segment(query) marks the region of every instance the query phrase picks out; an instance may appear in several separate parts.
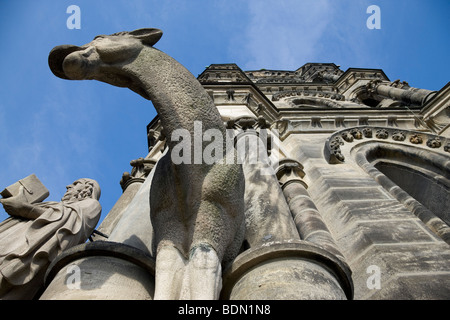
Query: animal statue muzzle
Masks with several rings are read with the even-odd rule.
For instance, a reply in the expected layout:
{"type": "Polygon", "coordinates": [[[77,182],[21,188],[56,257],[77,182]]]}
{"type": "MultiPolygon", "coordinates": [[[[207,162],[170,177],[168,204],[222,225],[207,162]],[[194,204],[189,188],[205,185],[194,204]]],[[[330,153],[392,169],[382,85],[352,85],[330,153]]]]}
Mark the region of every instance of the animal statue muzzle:
{"type": "Polygon", "coordinates": [[[86,48],[73,45],[61,45],[52,49],[49,55],[48,60],[49,66],[51,70],[54,75],[60,78],[69,80],[73,79],[66,74],[63,67],[64,62],[67,56],[74,52],[85,50],[86,48]]]}

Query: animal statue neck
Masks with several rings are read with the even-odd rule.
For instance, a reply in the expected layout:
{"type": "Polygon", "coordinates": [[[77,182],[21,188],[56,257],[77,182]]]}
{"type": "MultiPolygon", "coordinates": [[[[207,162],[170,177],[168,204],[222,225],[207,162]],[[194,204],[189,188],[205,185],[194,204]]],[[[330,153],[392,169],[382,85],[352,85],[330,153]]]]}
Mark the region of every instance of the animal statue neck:
{"type": "Polygon", "coordinates": [[[224,135],[225,129],[224,124],[218,111],[211,98],[196,78],[183,66],[174,59],[162,52],[152,47],[144,46],[140,53],[132,62],[122,65],[121,73],[134,80],[135,86],[133,90],[139,93],[148,99],[152,101],[154,106],[160,117],[166,136],[170,137],[173,131],[179,129],[187,129],[192,135],[194,132],[194,121],[201,121],[203,130],[214,128],[220,130],[224,135]],[[136,86],[140,92],[136,91],[136,86]]]}

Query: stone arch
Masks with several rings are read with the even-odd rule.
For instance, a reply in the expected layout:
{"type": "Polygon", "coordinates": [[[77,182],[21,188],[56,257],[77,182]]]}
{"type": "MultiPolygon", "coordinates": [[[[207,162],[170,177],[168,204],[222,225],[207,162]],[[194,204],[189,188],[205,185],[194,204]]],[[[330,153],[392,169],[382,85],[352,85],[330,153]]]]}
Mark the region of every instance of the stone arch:
{"type": "Polygon", "coordinates": [[[378,127],[357,127],[336,132],[326,141],[325,154],[329,163],[337,164],[347,162],[354,162],[371,176],[395,198],[402,203],[428,226],[432,231],[446,242],[450,244],[450,139],[421,132],[378,127]]]}
{"type": "Polygon", "coordinates": [[[351,101],[358,101],[359,103],[367,106],[373,108],[377,107],[384,98],[383,97],[379,97],[372,94],[367,90],[366,86],[361,86],[352,91],[349,97],[351,101]]]}

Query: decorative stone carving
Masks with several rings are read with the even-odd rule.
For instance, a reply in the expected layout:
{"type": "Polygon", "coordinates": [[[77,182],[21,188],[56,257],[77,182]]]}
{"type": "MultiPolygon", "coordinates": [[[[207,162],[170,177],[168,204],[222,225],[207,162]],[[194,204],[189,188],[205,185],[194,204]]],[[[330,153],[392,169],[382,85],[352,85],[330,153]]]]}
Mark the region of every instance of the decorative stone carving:
{"type": "Polygon", "coordinates": [[[343,117],[335,117],[335,126],[338,127],[346,127],[345,122],[345,118],[343,117]]]}
{"type": "Polygon", "coordinates": [[[414,144],[421,144],[423,143],[423,139],[421,135],[415,134],[410,137],[410,142],[414,144]]]}
{"type": "Polygon", "coordinates": [[[367,138],[372,138],[373,134],[373,130],[370,128],[364,128],[363,131],[364,137],[367,138]]]}
{"type": "Polygon", "coordinates": [[[281,137],[287,130],[289,125],[289,121],[287,120],[278,120],[280,121],[276,121],[273,125],[279,133],[281,137]]]}
{"type": "Polygon", "coordinates": [[[271,125],[263,116],[258,116],[258,121],[257,119],[258,124],[258,128],[261,129],[266,129],[270,128],[270,124],[271,125]]]}
{"type": "MultiPolygon", "coordinates": [[[[407,130],[385,128],[367,127],[356,127],[348,130],[342,130],[333,134],[325,144],[324,154],[329,163],[340,163],[344,161],[345,157],[341,150],[341,146],[345,143],[355,143],[355,140],[359,140],[364,138],[368,139],[372,139],[372,134],[375,130],[375,138],[389,141],[388,138],[391,137],[393,141],[402,142],[408,139],[410,143],[418,145],[423,143],[424,137],[428,137],[426,145],[430,148],[437,149],[446,144],[448,140],[446,138],[424,133],[421,134],[407,130]]],[[[444,151],[450,150],[450,145],[445,145],[444,151]]]]}
{"type": "Polygon", "coordinates": [[[288,184],[294,181],[301,183],[307,190],[307,184],[302,180],[305,175],[304,168],[302,164],[295,160],[286,158],[280,161],[276,173],[277,178],[281,186],[288,184]]]}
{"type": "Polygon", "coordinates": [[[427,141],[427,146],[431,148],[437,148],[441,147],[442,143],[440,139],[438,138],[432,138],[427,141]]]}
{"type": "Polygon", "coordinates": [[[251,100],[252,96],[252,94],[250,93],[248,93],[243,97],[242,102],[248,104],[249,104],[251,100]]]}
{"type": "Polygon", "coordinates": [[[349,142],[353,142],[354,138],[352,134],[350,132],[346,131],[342,133],[341,136],[345,141],[349,142]]]}
{"type": "Polygon", "coordinates": [[[402,80],[398,79],[394,81],[389,85],[392,87],[404,89],[405,88],[409,88],[409,86],[408,82],[405,81],[401,82],[400,81],[402,80]]]}
{"type": "MultiPolygon", "coordinates": [[[[244,179],[241,164],[194,164],[193,154],[190,164],[174,164],[171,158],[172,152],[178,141],[168,141],[175,130],[184,129],[192,134],[196,122],[201,121],[203,131],[217,128],[225,138],[225,128],[220,115],[211,98],[196,78],[186,69],[171,57],[152,47],[163,35],[159,29],[140,29],[134,31],[96,37],[92,42],[82,46],[60,46],[53,49],[49,56],[50,68],[57,77],[74,80],[94,79],[120,87],[127,87],[147,99],[151,100],[159,115],[167,138],[168,151],[162,157],[155,168],[150,195],[150,212],[157,246],[155,299],[217,299],[221,288],[221,264],[234,259],[239,251],[244,237],[244,179]]],[[[229,100],[234,95],[228,91],[229,100]]],[[[223,150],[227,150],[225,142],[223,150]]]]}
{"type": "Polygon", "coordinates": [[[354,128],[352,129],[351,129],[349,133],[356,139],[359,140],[363,138],[363,135],[359,128],[354,128]]]}
{"type": "Polygon", "coordinates": [[[384,129],[378,129],[376,132],[376,138],[381,139],[387,139],[389,135],[389,134],[388,130],[384,129]]]}
{"type": "Polygon", "coordinates": [[[150,152],[156,144],[156,143],[162,139],[162,134],[156,130],[150,129],[148,132],[147,136],[148,144],[148,151],[150,152]]]}
{"type": "Polygon", "coordinates": [[[387,121],[388,126],[395,127],[399,126],[398,125],[397,122],[397,117],[395,116],[388,116],[387,121]]]}
{"type": "Polygon", "coordinates": [[[311,126],[314,128],[321,128],[322,126],[321,122],[321,118],[319,117],[311,117],[311,126]]]}
{"type": "Polygon", "coordinates": [[[340,137],[336,137],[330,141],[329,145],[331,152],[331,153],[338,161],[343,162],[345,159],[346,158],[342,155],[340,147],[342,145],[344,145],[344,143],[340,137]]]}
{"type": "Polygon", "coordinates": [[[67,191],[59,202],[45,202],[31,203],[27,202],[24,189],[21,187],[19,194],[12,197],[0,200],[6,211],[12,217],[0,224],[0,299],[32,299],[43,284],[46,269],[59,253],[66,249],[85,242],[94,230],[101,213],[101,207],[98,201],[100,194],[100,188],[96,180],[86,179],[80,179],[67,186],[67,191]]]}
{"type": "Polygon", "coordinates": [[[227,95],[227,100],[232,101],[236,100],[235,99],[234,95],[235,91],[231,89],[229,89],[226,91],[227,95]]]}
{"type": "Polygon", "coordinates": [[[120,181],[120,185],[124,191],[131,183],[136,182],[143,182],[150,172],[154,167],[157,161],[153,159],[145,159],[141,157],[137,159],[130,161],[130,164],[133,168],[131,172],[124,172],[120,181]]]}
{"type": "Polygon", "coordinates": [[[375,80],[372,80],[366,84],[366,88],[367,92],[368,92],[372,94],[376,93],[376,89],[378,85],[382,83],[382,80],[378,79],[373,79],[375,80]]]}
{"type": "Polygon", "coordinates": [[[393,140],[398,141],[404,141],[406,138],[405,134],[403,132],[397,131],[393,133],[392,138],[393,140]]]}
{"type": "Polygon", "coordinates": [[[323,99],[320,100],[324,107],[335,108],[342,108],[342,106],[330,100],[345,101],[345,96],[341,94],[337,93],[327,92],[323,91],[318,88],[315,90],[310,90],[306,88],[302,89],[286,91],[283,91],[276,93],[272,96],[272,101],[278,101],[284,98],[293,97],[295,96],[314,97],[316,96],[323,99]]]}
{"type": "Polygon", "coordinates": [[[362,116],[364,117],[360,117],[359,120],[359,125],[367,125],[369,124],[368,119],[368,117],[362,116]]]}

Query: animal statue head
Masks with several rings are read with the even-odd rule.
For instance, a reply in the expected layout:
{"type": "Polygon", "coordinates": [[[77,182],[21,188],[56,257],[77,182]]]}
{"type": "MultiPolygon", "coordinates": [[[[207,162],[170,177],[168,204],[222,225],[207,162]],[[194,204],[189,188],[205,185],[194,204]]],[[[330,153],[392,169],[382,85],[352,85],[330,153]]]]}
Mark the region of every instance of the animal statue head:
{"type": "Polygon", "coordinates": [[[134,79],[130,77],[129,73],[120,71],[122,66],[134,60],[145,46],[151,47],[162,37],[162,30],[151,28],[145,28],[127,32],[121,32],[108,35],[100,35],[95,37],[93,41],[82,46],[68,45],[61,45],[56,47],[50,52],[48,60],[51,71],[59,78],[73,80],[98,80],[116,86],[129,88],[147,99],[150,99],[145,92],[140,86],[138,79],[134,79]]]}

